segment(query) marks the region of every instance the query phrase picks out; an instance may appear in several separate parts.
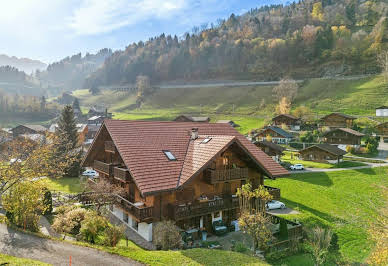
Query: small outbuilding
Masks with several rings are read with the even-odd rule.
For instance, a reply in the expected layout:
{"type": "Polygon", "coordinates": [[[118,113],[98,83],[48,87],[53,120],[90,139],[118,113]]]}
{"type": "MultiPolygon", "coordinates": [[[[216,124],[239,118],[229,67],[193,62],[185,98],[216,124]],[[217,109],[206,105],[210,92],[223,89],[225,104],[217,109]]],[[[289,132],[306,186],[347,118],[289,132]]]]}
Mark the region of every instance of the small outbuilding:
{"type": "Polygon", "coordinates": [[[301,159],[309,161],[324,162],[334,163],[338,163],[342,161],[343,157],[346,153],[347,152],[343,150],[334,145],[326,144],[318,144],[311,146],[300,151],[299,151],[301,159]]]}

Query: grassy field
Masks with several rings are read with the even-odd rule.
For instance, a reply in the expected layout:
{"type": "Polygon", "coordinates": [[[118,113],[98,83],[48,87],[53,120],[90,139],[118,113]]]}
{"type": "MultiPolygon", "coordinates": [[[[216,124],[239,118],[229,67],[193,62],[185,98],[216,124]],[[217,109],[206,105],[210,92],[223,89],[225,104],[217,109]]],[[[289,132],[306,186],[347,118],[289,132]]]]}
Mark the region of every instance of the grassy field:
{"type": "Polygon", "coordinates": [[[293,159],[291,159],[291,153],[293,152],[285,151],[284,154],[286,154],[280,158],[284,162],[288,162],[291,164],[302,164],[306,167],[313,168],[321,168],[325,169],[334,168],[345,168],[361,166],[365,166],[367,165],[361,162],[345,161],[336,164],[322,163],[318,162],[308,161],[296,159],[297,158],[295,154],[294,155],[293,159]]]}
{"type": "Polygon", "coordinates": [[[125,240],[121,240],[116,248],[98,245],[93,245],[82,242],[77,242],[77,244],[95,248],[115,254],[131,258],[142,263],[149,265],[237,265],[270,265],[254,257],[237,252],[209,249],[204,249],[200,248],[176,251],[148,251],[139,247],[130,241],[129,240],[127,248],[125,240]]]}
{"type": "MultiPolygon", "coordinates": [[[[383,206],[388,203],[383,201],[381,190],[382,185],[388,185],[388,168],[372,168],[368,169],[354,170],[320,173],[293,174],[288,178],[280,178],[276,180],[267,180],[266,185],[280,188],[282,200],[289,206],[300,211],[300,214],[286,216],[290,219],[296,219],[302,222],[305,227],[309,227],[322,226],[331,228],[334,232],[337,238],[338,251],[346,261],[355,262],[363,262],[370,252],[373,247],[373,242],[369,239],[368,228],[369,223],[374,221],[378,213],[373,206],[383,206]]],[[[296,260],[292,257],[287,260],[296,260]]]]}
{"type": "Polygon", "coordinates": [[[41,266],[47,265],[51,265],[35,260],[34,260],[22,258],[11,256],[4,254],[0,254],[0,265],[20,266],[30,265],[29,266],[35,265],[38,266],[43,265],[41,266]]]}
{"type": "Polygon", "coordinates": [[[68,193],[78,193],[82,192],[82,186],[80,182],[80,178],[76,177],[73,178],[67,177],[57,179],[53,178],[46,178],[41,180],[48,189],[52,191],[58,191],[68,193]]]}
{"type": "MultiPolygon", "coordinates": [[[[88,90],[74,90],[73,95],[79,98],[83,108],[89,107],[96,104],[107,106],[113,112],[116,119],[134,119],[171,120],[180,114],[190,114],[198,116],[209,116],[214,121],[221,119],[230,119],[241,125],[240,132],[246,133],[265,124],[273,115],[275,103],[272,94],[272,86],[248,86],[244,87],[215,87],[193,88],[169,88],[160,89],[148,97],[140,109],[136,109],[132,106],[136,101],[136,95],[132,93],[116,92],[109,90],[104,90],[98,95],[91,95],[88,90]],[[264,101],[264,105],[260,105],[261,101],[264,101]]],[[[335,111],[359,115],[373,115],[376,106],[388,104],[388,87],[381,76],[372,76],[359,79],[349,80],[310,79],[302,84],[293,107],[304,105],[311,107],[319,115],[335,111]]]]}

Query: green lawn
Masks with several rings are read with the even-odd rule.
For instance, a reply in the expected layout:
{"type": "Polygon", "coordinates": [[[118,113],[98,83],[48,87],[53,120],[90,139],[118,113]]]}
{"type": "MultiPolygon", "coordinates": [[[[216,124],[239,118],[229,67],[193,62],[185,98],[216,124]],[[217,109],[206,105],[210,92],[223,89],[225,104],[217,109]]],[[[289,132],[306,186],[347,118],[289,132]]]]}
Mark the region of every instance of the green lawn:
{"type": "Polygon", "coordinates": [[[46,178],[41,180],[48,189],[52,191],[58,191],[68,193],[78,193],[82,192],[82,185],[79,177],[65,177],[61,178],[57,178],[59,179],[51,178],[46,178]]]}
{"type": "Polygon", "coordinates": [[[139,247],[130,241],[129,240],[127,248],[125,240],[121,240],[117,247],[112,248],[104,246],[86,244],[88,243],[77,242],[77,244],[88,246],[130,258],[148,265],[237,265],[268,265],[268,264],[254,257],[236,252],[220,250],[206,249],[201,248],[175,251],[148,251],[139,247]]]}
{"type": "Polygon", "coordinates": [[[318,162],[308,161],[296,159],[297,158],[294,152],[293,160],[292,158],[291,160],[291,153],[293,153],[289,151],[285,151],[284,154],[286,155],[282,156],[281,160],[285,162],[289,162],[291,164],[302,164],[306,167],[313,168],[320,168],[324,169],[335,168],[345,168],[361,166],[365,166],[367,165],[361,162],[345,161],[336,164],[322,163],[318,162]]]}
{"type": "MultiPolygon", "coordinates": [[[[302,222],[305,227],[309,227],[322,226],[331,228],[336,233],[338,247],[338,251],[346,261],[362,263],[370,252],[373,246],[373,242],[369,239],[368,228],[368,223],[372,222],[377,217],[378,213],[373,206],[383,206],[388,203],[383,201],[380,185],[388,185],[388,168],[371,168],[366,169],[319,173],[292,174],[289,178],[280,178],[276,180],[266,180],[266,185],[281,188],[281,198],[287,205],[300,211],[302,213],[295,215],[286,215],[290,219],[296,219],[302,222]]],[[[291,256],[290,260],[295,259],[291,256]]]]}
{"type": "Polygon", "coordinates": [[[16,257],[0,253],[0,265],[20,266],[29,265],[51,265],[46,263],[45,263],[35,260],[28,259],[16,257]]]}

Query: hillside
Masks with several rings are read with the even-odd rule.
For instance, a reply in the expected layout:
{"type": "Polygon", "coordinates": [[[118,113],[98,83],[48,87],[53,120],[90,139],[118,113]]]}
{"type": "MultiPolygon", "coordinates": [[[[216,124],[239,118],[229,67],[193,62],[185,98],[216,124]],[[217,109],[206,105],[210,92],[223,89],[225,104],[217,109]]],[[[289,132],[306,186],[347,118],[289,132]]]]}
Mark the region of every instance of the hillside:
{"type": "Polygon", "coordinates": [[[0,66],[10,66],[19,69],[19,70],[29,74],[37,70],[42,70],[46,69],[47,65],[39,60],[35,60],[27,58],[20,58],[13,56],[9,56],[4,54],[0,54],[0,66]]]}
{"type": "MultiPolygon", "coordinates": [[[[272,96],[272,86],[212,87],[206,87],[198,88],[164,88],[160,89],[146,99],[140,109],[135,109],[136,93],[117,92],[110,90],[104,90],[98,95],[92,95],[86,90],[79,90],[72,93],[79,98],[82,106],[87,107],[95,105],[104,105],[115,113],[115,118],[128,119],[154,119],[169,120],[182,113],[208,115],[214,120],[223,119],[233,119],[242,126],[241,131],[246,132],[250,129],[259,127],[274,114],[275,102],[272,96]]],[[[309,107],[319,115],[335,111],[364,116],[375,114],[375,107],[388,103],[388,87],[381,76],[372,75],[355,79],[308,79],[301,84],[293,108],[304,105],[309,107]]]]}
{"type": "Polygon", "coordinates": [[[232,78],[237,79],[264,80],[276,80],[289,76],[297,79],[316,77],[378,73],[380,68],[376,61],[376,55],[387,46],[388,34],[388,3],[383,0],[366,1],[350,0],[322,1],[312,0],[286,5],[278,5],[255,8],[239,16],[232,14],[225,20],[220,19],[216,25],[212,24],[194,28],[191,34],[187,33],[180,39],[176,36],[162,34],[147,41],[128,45],[125,50],[118,51],[108,57],[102,67],[90,75],[84,84],[84,88],[124,84],[133,84],[139,75],[148,75],[153,83],[171,80],[191,80],[232,78]]]}

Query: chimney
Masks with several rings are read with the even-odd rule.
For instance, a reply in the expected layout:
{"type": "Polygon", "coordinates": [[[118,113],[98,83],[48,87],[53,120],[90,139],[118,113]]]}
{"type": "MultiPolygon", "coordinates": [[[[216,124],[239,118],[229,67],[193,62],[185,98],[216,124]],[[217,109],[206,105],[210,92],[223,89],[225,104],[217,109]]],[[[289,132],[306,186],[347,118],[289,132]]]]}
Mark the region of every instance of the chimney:
{"type": "Polygon", "coordinates": [[[198,137],[198,128],[192,128],[191,133],[191,140],[196,140],[198,137]]]}

